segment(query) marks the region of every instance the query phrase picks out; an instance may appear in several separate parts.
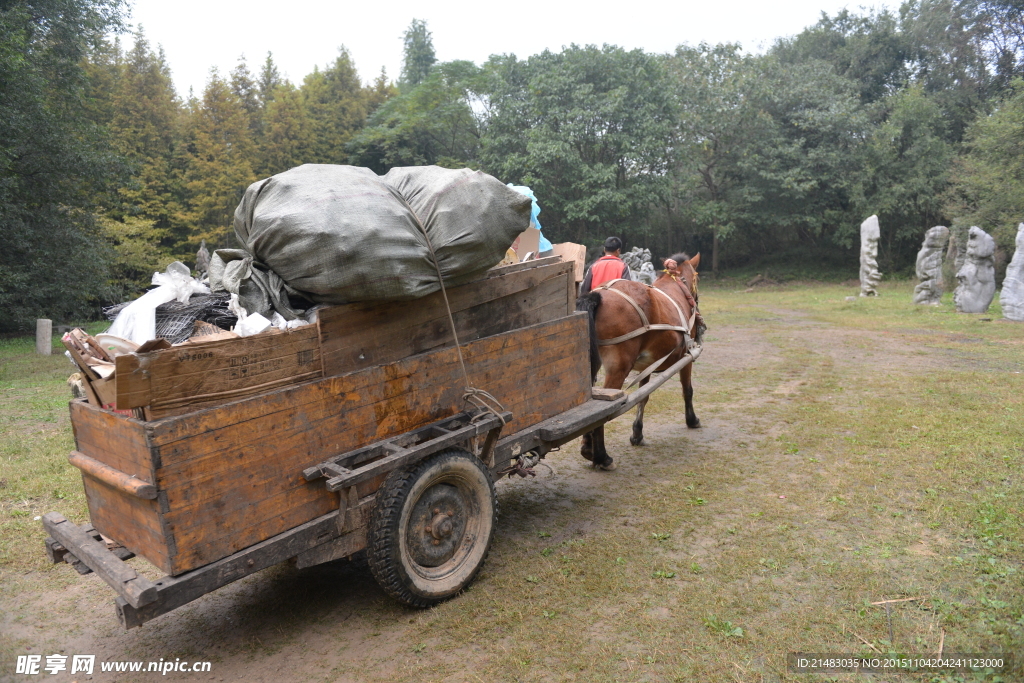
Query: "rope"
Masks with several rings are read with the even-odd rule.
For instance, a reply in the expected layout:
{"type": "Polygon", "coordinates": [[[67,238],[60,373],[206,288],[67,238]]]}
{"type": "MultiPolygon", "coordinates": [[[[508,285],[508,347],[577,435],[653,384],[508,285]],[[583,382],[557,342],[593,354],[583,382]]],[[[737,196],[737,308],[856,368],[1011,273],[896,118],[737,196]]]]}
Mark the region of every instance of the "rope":
{"type": "Polygon", "coordinates": [[[504,406],[494,397],[486,391],[472,387],[467,372],[446,290],[436,254],[426,230],[415,213],[405,199],[396,193],[392,193],[406,205],[417,226],[421,230],[430,252],[433,264],[437,273],[443,299],[465,385],[462,400],[478,407],[482,412],[473,418],[472,422],[477,422],[488,413],[495,415],[501,422],[503,426],[507,424],[502,414],[505,410],[504,406]]]}

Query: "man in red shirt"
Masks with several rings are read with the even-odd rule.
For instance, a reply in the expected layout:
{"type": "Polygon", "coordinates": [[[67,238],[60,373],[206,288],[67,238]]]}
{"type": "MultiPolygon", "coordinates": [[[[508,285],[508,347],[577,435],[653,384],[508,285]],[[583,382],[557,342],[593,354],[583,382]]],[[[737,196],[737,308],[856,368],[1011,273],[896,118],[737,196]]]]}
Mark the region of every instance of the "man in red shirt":
{"type": "Polygon", "coordinates": [[[606,239],[604,245],[605,255],[593,263],[586,274],[581,286],[580,295],[585,294],[604,283],[616,279],[631,280],[629,267],[619,258],[623,242],[617,237],[612,236],[606,239]]]}

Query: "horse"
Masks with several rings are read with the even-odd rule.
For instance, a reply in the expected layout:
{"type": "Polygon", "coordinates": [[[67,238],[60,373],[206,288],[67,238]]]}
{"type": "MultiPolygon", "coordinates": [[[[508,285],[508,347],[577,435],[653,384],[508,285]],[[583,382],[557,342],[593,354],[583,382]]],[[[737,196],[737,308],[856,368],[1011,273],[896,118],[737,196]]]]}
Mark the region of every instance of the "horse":
{"type": "MultiPolygon", "coordinates": [[[[640,386],[647,384],[653,371],[666,368],[680,360],[693,343],[701,344],[706,328],[697,310],[699,253],[692,258],[681,253],[666,259],[666,269],[652,285],[626,280],[612,280],[577,299],[576,310],[588,312],[589,318],[592,383],[596,382],[598,372],[603,365],[606,371],[604,388],[621,389],[631,369],[641,372],[640,386]]],[[[604,425],[584,435],[581,453],[597,469],[608,470],[616,469],[613,460],[607,453],[604,442],[604,425]]],[[[701,422],[693,410],[692,363],[680,372],[687,428],[698,428],[701,422]]],[[[643,417],[647,399],[639,403],[630,441],[634,447],[643,444],[643,417]]]]}

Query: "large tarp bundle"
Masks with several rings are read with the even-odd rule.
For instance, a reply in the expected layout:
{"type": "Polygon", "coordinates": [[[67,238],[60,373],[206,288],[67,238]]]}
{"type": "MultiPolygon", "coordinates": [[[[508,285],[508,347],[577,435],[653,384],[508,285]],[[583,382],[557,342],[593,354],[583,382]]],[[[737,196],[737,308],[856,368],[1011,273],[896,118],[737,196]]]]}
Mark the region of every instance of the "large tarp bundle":
{"type": "Polygon", "coordinates": [[[219,250],[211,265],[211,285],[242,294],[243,303],[250,312],[265,305],[287,315],[284,293],[300,292],[316,303],[339,303],[374,300],[407,300],[424,296],[440,289],[428,237],[446,285],[460,284],[475,278],[500,261],[511,243],[530,223],[531,200],[491,176],[467,169],[452,170],[434,166],[395,168],[382,177],[365,168],[336,165],[304,165],[250,185],[235,213],[234,229],[245,250],[219,250]],[[256,302],[254,283],[267,296],[264,302],[256,302]]]}

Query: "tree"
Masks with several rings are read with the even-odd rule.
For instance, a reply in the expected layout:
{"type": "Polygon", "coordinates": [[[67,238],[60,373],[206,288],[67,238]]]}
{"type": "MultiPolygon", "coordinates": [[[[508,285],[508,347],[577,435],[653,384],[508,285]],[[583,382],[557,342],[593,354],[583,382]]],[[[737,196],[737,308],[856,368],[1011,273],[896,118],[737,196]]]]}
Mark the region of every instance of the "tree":
{"type": "Polygon", "coordinates": [[[1024,220],[1024,81],[1018,79],[1012,83],[1006,96],[993,113],[974,122],[968,131],[964,150],[954,165],[950,188],[945,197],[945,210],[947,214],[965,224],[982,226],[994,236],[998,245],[1007,253],[1013,253],[1017,224],[1024,220]]]}
{"type": "Polygon", "coordinates": [[[913,47],[910,64],[913,79],[921,84],[926,92],[941,109],[947,122],[948,137],[951,142],[960,142],[967,127],[977,116],[987,112],[989,98],[994,89],[992,64],[988,61],[985,42],[991,30],[986,17],[978,11],[974,0],[910,0],[901,9],[902,29],[913,47]]]}
{"type": "Polygon", "coordinates": [[[235,244],[232,227],[234,211],[247,186],[257,179],[253,170],[255,145],[251,135],[248,113],[244,103],[227,82],[213,69],[201,102],[191,101],[187,151],[186,187],[188,194],[186,217],[192,228],[191,241],[180,248],[194,251],[199,245],[200,239],[205,239],[211,247],[222,248],[235,244]]]}
{"type": "Polygon", "coordinates": [[[404,49],[402,70],[400,75],[399,86],[402,90],[414,87],[426,80],[436,60],[431,33],[427,28],[426,21],[413,19],[409,27],[403,34],[403,45],[404,49]]]}
{"type": "Polygon", "coordinates": [[[817,61],[788,65],[770,55],[757,60],[757,74],[748,80],[750,104],[771,122],[760,131],[743,161],[747,208],[741,241],[766,254],[797,245],[819,250],[851,247],[859,224],[854,204],[862,167],[860,150],[870,124],[859,101],[857,83],[836,75],[829,64],[817,61]]]}
{"type": "Polygon", "coordinates": [[[660,58],[637,50],[627,51],[619,47],[572,46],[557,54],[546,51],[522,63],[513,56],[493,57],[485,68],[487,81],[481,104],[485,137],[480,159],[484,169],[501,179],[531,186],[544,206],[546,231],[553,238],[592,243],[622,230],[644,231],[652,206],[662,201],[668,189],[667,173],[675,116],[669,85],[660,58]]]}
{"type": "Polygon", "coordinates": [[[274,99],[275,91],[278,87],[284,84],[271,52],[268,51],[267,56],[261,69],[258,81],[258,96],[261,107],[265,109],[269,103],[274,99]]]}
{"type": "Polygon", "coordinates": [[[107,207],[112,218],[136,217],[148,222],[154,229],[153,239],[162,240],[167,247],[173,246],[172,228],[180,228],[181,198],[181,172],[175,165],[176,149],[180,145],[181,105],[175,92],[168,67],[162,53],[154,53],[140,28],[134,36],[134,47],[123,57],[121,77],[112,97],[113,105],[109,125],[113,139],[119,150],[132,165],[132,179],[119,188],[116,202],[107,207]]]}
{"type": "Polygon", "coordinates": [[[756,76],[752,58],[743,56],[737,44],[722,44],[712,47],[703,43],[696,47],[680,46],[667,64],[673,83],[679,117],[678,137],[674,158],[675,193],[684,205],[682,212],[699,228],[710,231],[712,238],[712,272],[718,274],[720,262],[720,240],[727,238],[743,218],[747,203],[743,193],[744,161],[749,155],[755,139],[770,124],[749,99],[750,80],[756,76]]]}
{"type": "Polygon", "coordinates": [[[307,162],[313,159],[313,128],[304,104],[302,93],[288,81],[274,88],[263,112],[263,134],[259,140],[258,163],[256,169],[258,177],[264,177],[276,174],[307,162]]]}
{"type": "Polygon", "coordinates": [[[942,199],[955,149],[945,138],[947,123],[939,106],[925,94],[920,83],[885,98],[883,120],[874,126],[863,148],[864,166],[860,188],[860,213],[865,216],[875,213],[884,227],[880,259],[890,272],[902,265],[912,263],[924,233],[928,228],[945,222],[942,199]]]}
{"type": "Polygon", "coordinates": [[[857,83],[861,100],[864,104],[876,101],[904,87],[910,76],[909,61],[912,57],[912,47],[907,35],[902,31],[897,17],[885,10],[857,17],[844,8],[833,17],[823,13],[819,21],[793,38],[779,40],[770,51],[784,63],[792,64],[821,61],[830,63],[838,75],[857,83]]]}
{"type": "Polygon", "coordinates": [[[305,108],[311,125],[312,139],[311,157],[305,161],[313,163],[344,163],[348,156],[345,147],[354,134],[365,123],[368,111],[368,95],[361,86],[355,66],[347,50],[342,46],[335,62],[323,71],[316,69],[305,78],[301,89],[305,108]]]}
{"type": "Polygon", "coordinates": [[[370,118],[366,126],[356,134],[348,146],[351,164],[368,166],[380,174],[395,166],[435,164],[452,168],[471,166],[476,158],[480,142],[480,131],[470,104],[481,70],[469,61],[437,64],[425,81],[404,93],[386,101],[370,118]]]}
{"type": "Polygon", "coordinates": [[[0,133],[0,281],[0,329],[27,329],[34,318],[47,317],[63,321],[84,315],[101,295],[105,284],[106,256],[97,232],[94,210],[124,168],[110,149],[102,128],[89,118],[94,114],[83,64],[91,49],[100,47],[105,33],[121,31],[124,6],[120,0],[12,0],[0,4],[0,133]]]}

